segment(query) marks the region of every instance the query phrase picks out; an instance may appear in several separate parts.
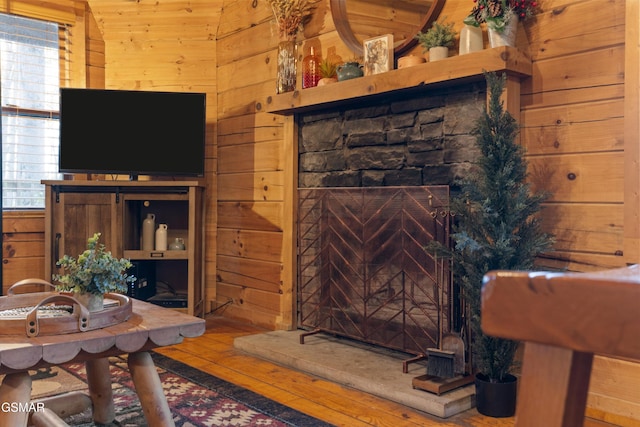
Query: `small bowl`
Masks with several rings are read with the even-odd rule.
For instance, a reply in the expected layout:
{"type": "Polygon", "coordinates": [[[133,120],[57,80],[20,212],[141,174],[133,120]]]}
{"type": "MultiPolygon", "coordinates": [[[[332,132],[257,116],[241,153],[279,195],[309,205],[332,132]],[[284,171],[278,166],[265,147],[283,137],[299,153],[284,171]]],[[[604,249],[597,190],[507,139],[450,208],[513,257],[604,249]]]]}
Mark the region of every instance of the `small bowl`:
{"type": "Polygon", "coordinates": [[[413,55],[408,55],[398,59],[398,69],[404,68],[412,66],[421,64],[426,62],[426,60],[423,56],[413,55]]]}

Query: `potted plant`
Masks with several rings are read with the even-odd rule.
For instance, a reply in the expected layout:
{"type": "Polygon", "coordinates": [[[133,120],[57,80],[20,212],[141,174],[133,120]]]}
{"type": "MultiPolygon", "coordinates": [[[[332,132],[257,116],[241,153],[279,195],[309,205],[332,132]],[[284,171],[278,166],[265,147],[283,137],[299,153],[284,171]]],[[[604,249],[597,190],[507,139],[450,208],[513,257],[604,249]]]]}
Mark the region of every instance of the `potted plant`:
{"type": "Polygon", "coordinates": [[[480,327],[481,305],[481,292],[484,275],[491,270],[532,270],[536,256],[550,247],[553,241],[552,237],[542,231],[537,215],[547,195],[543,193],[533,193],[527,181],[527,165],[524,155],[524,148],[515,141],[519,126],[515,120],[504,108],[500,98],[506,79],[505,74],[500,77],[493,73],[485,73],[489,98],[488,105],[473,130],[479,152],[476,168],[461,183],[459,194],[452,198],[451,207],[456,219],[452,231],[452,248],[448,251],[452,258],[454,281],[459,285],[465,302],[469,309],[469,318],[472,340],[471,347],[476,375],[476,404],[479,412],[491,416],[511,416],[515,411],[516,378],[510,373],[518,344],[514,341],[485,335],[480,327]],[[510,393],[503,404],[499,402],[494,388],[510,393]]]}
{"type": "Polygon", "coordinates": [[[510,46],[514,45],[518,22],[528,19],[537,13],[538,9],[538,2],[534,0],[474,0],[475,5],[470,14],[463,20],[464,24],[478,27],[483,23],[487,24],[490,46],[494,47],[506,45],[510,46]]]}
{"type": "Polygon", "coordinates": [[[444,23],[444,17],[442,22],[434,21],[429,29],[425,32],[418,32],[415,37],[422,46],[423,48],[423,53],[429,52],[429,60],[431,62],[443,59],[448,57],[449,48],[453,46],[457,32],[455,31],[453,23],[444,23]]]}
{"type": "Polygon", "coordinates": [[[101,310],[104,294],[110,292],[126,293],[129,284],[136,280],[134,276],[127,274],[127,270],[132,267],[131,261],[123,258],[119,259],[112,256],[111,252],[106,250],[105,246],[99,240],[101,233],[95,233],[88,241],[87,249],[76,258],[65,254],[57,263],[66,273],[62,275],[54,275],[52,279],[56,282],[56,290],[72,292],[76,298],[91,311],[101,310]]]}
{"type": "Polygon", "coordinates": [[[321,86],[332,83],[337,82],[337,66],[331,61],[327,58],[325,58],[320,62],[319,69],[321,78],[316,86],[321,86]]]}

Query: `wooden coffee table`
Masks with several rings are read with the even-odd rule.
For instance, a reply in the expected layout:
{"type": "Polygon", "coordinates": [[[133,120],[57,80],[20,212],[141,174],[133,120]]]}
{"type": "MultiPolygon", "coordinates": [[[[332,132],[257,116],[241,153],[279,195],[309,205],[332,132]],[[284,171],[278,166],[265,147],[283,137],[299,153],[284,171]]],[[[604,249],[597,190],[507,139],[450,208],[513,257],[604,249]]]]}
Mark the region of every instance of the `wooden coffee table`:
{"type": "MultiPolygon", "coordinates": [[[[127,321],[106,328],[76,333],[33,337],[0,335],[0,374],[6,374],[0,388],[0,426],[27,426],[30,410],[34,410],[31,419],[41,425],[64,425],[46,402],[44,410],[31,402],[31,380],[28,370],[59,365],[70,362],[86,362],[90,398],[93,405],[93,418],[96,423],[107,424],[115,420],[115,414],[108,360],[109,356],[128,355],[128,366],[148,425],[156,427],[175,426],[156,368],[148,351],[155,348],[181,343],[184,337],[197,337],[205,332],[205,320],[138,300],[133,300],[132,315],[127,321]]],[[[52,398],[51,408],[57,408],[68,414],[80,401],[76,392],[71,398],[52,398]]]]}

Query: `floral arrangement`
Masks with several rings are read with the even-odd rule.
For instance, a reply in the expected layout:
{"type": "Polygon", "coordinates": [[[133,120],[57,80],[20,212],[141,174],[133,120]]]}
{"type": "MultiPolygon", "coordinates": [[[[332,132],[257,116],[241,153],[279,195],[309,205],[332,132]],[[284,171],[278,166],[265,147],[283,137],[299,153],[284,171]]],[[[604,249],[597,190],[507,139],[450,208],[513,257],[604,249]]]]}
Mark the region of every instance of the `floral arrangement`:
{"type": "Polygon", "coordinates": [[[315,5],[320,0],[267,0],[272,10],[278,25],[280,37],[284,39],[292,39],[298,32],[302,30],[304,26],[311,18],[315,5]]]}
{"type": "Polygon", "coordinates": [[[513,16],[517,16],[521,22],[535,15],[538,11],[538,2],[534,0],[473,0],[476,4],[468,17],[464,19],[464,23],[468,25],[478,26],[486,22],[488,27],[499,32],[503,31],[507,24],[513,16]]]}
{"type": "Polygon", "coordinates": [[[127,270],[132,267],[132,263],[126,259],[118,259],[112,256],[111,252],[107,251],[104,244],[99,243],[100,233],[95,233],[88,241],[88,249],[76,258],[66,255],[58,261],[57,265],[63,268],[68,273],[64,275],[54,275],[53,280],[59,283],[55,288],[60,291],[69,291],[79,293],[103,294],[109,292],[127,292],[128,284],[137,280],[134,276],[125,274],[127,270]]]}

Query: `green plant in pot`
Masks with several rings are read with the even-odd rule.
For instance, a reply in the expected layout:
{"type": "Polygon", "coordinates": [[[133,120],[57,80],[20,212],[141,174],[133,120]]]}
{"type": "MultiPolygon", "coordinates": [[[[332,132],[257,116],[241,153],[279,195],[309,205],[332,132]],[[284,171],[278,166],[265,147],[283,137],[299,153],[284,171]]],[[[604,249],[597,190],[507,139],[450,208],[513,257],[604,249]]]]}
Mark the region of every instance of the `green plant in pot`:
{"type": "Polygon", "coordinates": [[[332,83],[337,82],[337,66],[332,61],[325,57],[320,63],[319,67],[321,79],[319,81],[317,86],[321,86],[332,83]]]}
{"type": "Polygon", "coordinates": [[[434,21],[429,29],[425,32],[418,32],[415,37],[423,48],[423,53],[429,52],[429,60],[431,62],[447,58],[449,49],[454,45],[457,33],[452,22],[448,23],[445,23],[443,18],[442,22],[434,21]]]}
{"type": "Polygon", "coordinates": [[[70,292],[91,311],[102,309],[102,300],[105,293],[113,292],[126,293],[129,284],[136,280],[134,276],[127,274],[127,270],[133,266],[129,260],[123,258],[119,259],[112,256],[111,252],[106,250],[105,245],[99,242],[101,233],[95,233],[88,241],[87,249],[76,258],[65,254],[56,264],[63,269],[66,274],[58,274],[53,276],[58,291],[70,292]]]}
{"type": "Polygon", "coordinates": [[[485,73],[489,101],[472,132],[475,136],[479,154],[476,166],[468,177],[461,182],[459,195],[452,197],[451,208],[456,215],[452,230],[452,248],[450,252],[453,264],[454,281],[460,286],[463,297],[469,309],[469,320],[472,336],[472,352],[476,375],[476,400],[478,411],[489,416],[511,416],[515,411],[516,378],[510,373],[519,342],[485,335],[481,328],[481,292],[484,275],[491,270],[531,270],[538,255],[551,247],[553,240],[552,236],[542,231],[538,216],[542,203],[548,195],[541,192],[533,193],[527,181],[527,163],[524,157],[524,148],[517,143],[518,125],[515,120],[504,108],[500,98],[506,79],[505,75],[498,76],[494,73],[485,73]],[[504,406],[492,407],[498,398],[485,389],[487,384],[506,389],[511,394],[504,406]]]}

